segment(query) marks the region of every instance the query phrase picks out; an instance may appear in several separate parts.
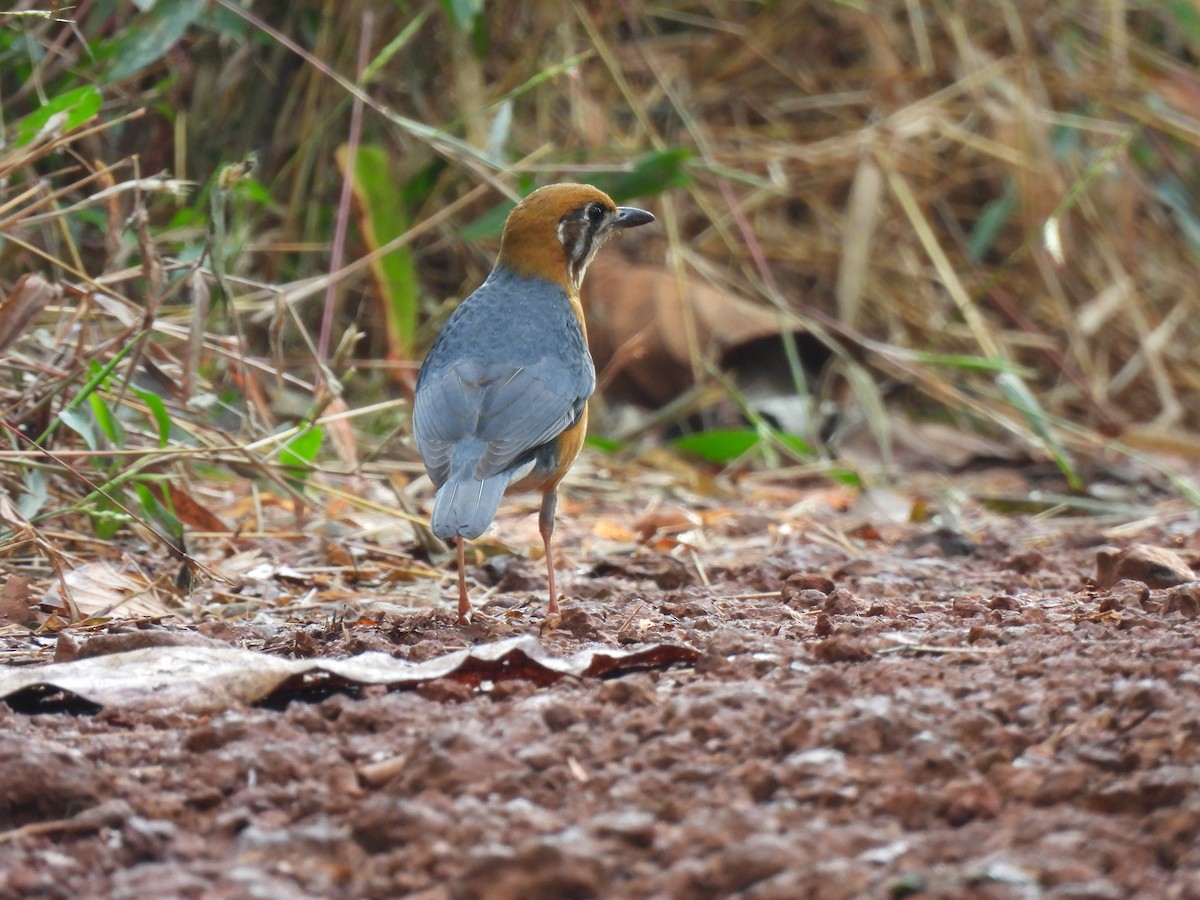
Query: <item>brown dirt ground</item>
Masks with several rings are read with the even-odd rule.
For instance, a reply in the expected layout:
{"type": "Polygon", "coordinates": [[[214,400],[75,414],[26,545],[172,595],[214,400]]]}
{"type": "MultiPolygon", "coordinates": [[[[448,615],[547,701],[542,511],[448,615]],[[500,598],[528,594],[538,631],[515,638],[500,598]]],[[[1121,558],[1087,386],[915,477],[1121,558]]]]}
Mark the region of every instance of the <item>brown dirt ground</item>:
{"type": "MultiPolygon", "coordinates": [[[[514,560],[470,627],[454,624],[449,576],[441,610],[420,609],[394,586],[365,591],[357,617],[331,612],[203,623],[198,630],[223,641],[287,655],[340,657],[375,648],[414,660],[526,632],[560,655],[593,644],[632,648],[654,641],[683,642],[702,652],[696,665],[540,685],[518,679],[479,687],[447,678],[413,690],[368,689],[201,715],[105,709],[0,710],[0,897],[337,897],[518,898],[643,897],[1200,898],[1200,681],[1194,592],[1124,581],[1105,591],[1090,585],[1099,544],[1146,543],[1196,553],[1195,515],[1169,503],[1139,522],[999,516],[968,502],[959,516],[960,536],[832,505],[825,491],[766,486],[673,538],[619,551],[613,534],[637,515],[633,507],[576,497],[564,507],[562,581],[570,598],[558,627],[543,629],[544,585],[537,560],[514,560]]],[[[535,537],[526,512],[509,508],[501,525],[535,537]]]]}

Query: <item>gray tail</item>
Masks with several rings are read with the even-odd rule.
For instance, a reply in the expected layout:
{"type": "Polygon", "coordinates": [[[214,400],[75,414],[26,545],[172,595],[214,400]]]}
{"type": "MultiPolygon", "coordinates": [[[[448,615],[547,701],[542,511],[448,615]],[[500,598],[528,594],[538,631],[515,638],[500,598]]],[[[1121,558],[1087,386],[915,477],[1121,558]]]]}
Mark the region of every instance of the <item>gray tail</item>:
{"type": "Polygon", "coordinates": [[[477,538],[494,519],[504,493],[510,480],[506,472],[481,480],[470,476],[453,473],[437,492],[431,519],[432,530],[438,538],[447,541],[459,536],[469,539],[477,538]]]}

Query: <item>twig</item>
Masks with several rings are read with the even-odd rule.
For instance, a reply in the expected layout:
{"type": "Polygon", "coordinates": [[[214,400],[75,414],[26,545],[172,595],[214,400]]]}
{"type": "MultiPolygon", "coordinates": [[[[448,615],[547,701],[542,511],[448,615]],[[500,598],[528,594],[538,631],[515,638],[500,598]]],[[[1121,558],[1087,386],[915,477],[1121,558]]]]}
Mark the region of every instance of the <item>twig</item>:
{"type": "MultiPolygon", "coordinates": [[[[357,175],[357,157],[361,139],[363,110],[363,96],[357,92],[352,95],[351,114],[344,171],[338,204],[331,252],[330,267],[331,274],[339,270],[342,264],[354,185],[357,175]]],[[[317,373],[313,390],[320,392],[324,380],[324,365],[328,359],[335,310],[337,303],[337,282],[331,279],[327,286],[317,346],[317,373]]],[[[356,77],[361,83],[368,61],[368,56],[374,29],[374,13],[369,3],[363,9],[359,40],[356,77]]]]}
{"type": "Polygon", "coordinates": [[[175,556],[193,566],[211,579],[229,583],[225,576],[207,566],[187,553],[187,551],[130,509],[115,496],[109,493],[85,474],[67,463],[54,452],[37,444],[9,422],[0,420],[1,425],[20,440],[32,446],[68,473],[91,488],[93,492],[103,497],[116,508],[144,527],[170,549],[175,556]]]}
{"type": "Polygon", "coordinates": [[[619,634],[625,632],[637,615],[645,606],[645,602],[640,600],[638,604],[634,609],[618,628],[616,633],[619,634]]]}
{"type": "Polygon", "coordinates": [[[896,653],[911,653],[921,655],[948,655],[952,654],[969,655],[983,655],[1000,653],[1002,648],[982,647],[944,647],[933,645],[907,643],[877,650],[876,655],[888,655],[896,653]]]}

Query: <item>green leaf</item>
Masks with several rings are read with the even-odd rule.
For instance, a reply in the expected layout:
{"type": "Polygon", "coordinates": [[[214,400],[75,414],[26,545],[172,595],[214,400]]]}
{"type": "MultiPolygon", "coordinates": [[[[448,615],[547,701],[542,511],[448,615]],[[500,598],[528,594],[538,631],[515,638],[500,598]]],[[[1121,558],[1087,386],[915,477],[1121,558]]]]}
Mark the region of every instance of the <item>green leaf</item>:
{"type": "Polygon", "coordinates": [[[113,53],[114,63],[107,74],[108,80],[117,81],[132,75],[157,62],[176,44],[205,8],[208,0],[159,0],[127,26],[124,36],[118,41],[113,53]]]}
{"type": "MultiPolygon", "coordinates": [[[[356,198],[362,234],[370,250],[375,251],[406,232],[412,224],[400,192],[396,190],[390,154],[382,147],[364,144],[357,149],[351,183],[356,198]]],[[[415,261],[410,247],[403,246],[373,260],[371,266],[375,281],[383,297],[389,349],[403,359],[410,358],[414,347],[419,311],[419,293],[415,261]]],[[[337,153],[338,162],[345,173],[347,151],[343,146],[337,153]]]]}
{"type": "MultiPolygon", "coordinates": [[[[489,34],[487,28],[487,19],[482,15],[477,15],[475,19],[471,37],[473,50],[477,59],[483,60],[487,55],[490,44],[489,34]]],[[[482,0],[479,0],[480,13],[482,11],[482,0]]]]}
{"type": "Polygon", "coordinates": [[[1015,186],[1010,180],[1003,195],[985,205],[977,219],[968,240],[968,255],[971,262],[978,263],[991,250],[999,233],[1011,218],[1017,206],[1018,198],[1015,186]]]}
{"type": "Polygon", "coordinates": [[[469,32],[474,28],[476,18],[482,13],[483,5],[483,0],[442,0],[442,8],[451,21],[462,31],[469,32]]]}
{"type": "MultiPolygon", "coordinates": [[[[693,156],[685,147],[648,153],[639,159],[629,172],[594,173],[587,178],[591,184],[607,193],[618,203],[623,203],[633,198],[658,195],[671,188],[684,187],[692,182],[684,164],[693,156]]],[[[498,237],[502,232],[505,221],[515,204],[504,200],[459,231],[462,240],[473,241],[498,237]]],[[[522,192],[527,194],[533,185],[521,184],[522,192]]]]}
{"type": "Polygon", "coordinates": [[[28,520],[33,520],[43,509],[48,499],[48,479],[45,469],[33,468],[27,471],[24,481],[26,491],[20,495],[17,501],[17,508],[22,517],[28,520]]]}
{"type": "Polygon", "coordinates": [[[1022,380],[1013,374],[1006,372],[997,376],[996,383],[1005,397],[1012,406],[1019,411],[1029,426],[1040,439],[1073,490],[1081,490],[1083,483],[1082,478],[1074,467],[1067,452],[1052,430],[1049,417],[1035,397],[1022,380]]]}
{"type": "MultiPolygon", "coordinates": [[[[102,368],[93,364],[91,368],[92,373],[87,382],[60,413],[58,419],[72,427],[63,414],[73,411],[88,398],[97,387],[104,383],[118,364],[127,354],[131,352],[144,332],[139,332],[127,343],[102,368]]],[[[43,445],[53,431],[58,422],[52,422],[43,434],[39,436],[35,443],[43,445]]]]}
{"type": "Polygon", "coordinates": [[[311,466],[321,445],[323,437],[323,429],[316,425],[305,428],[286,442],[281,449],[279,456],[279,460],[282,465],[306,472],[311,466]]]}
{"type": "Polygon", "coordinates": [[[87,398],[93,415],[97,424],[101,431],[109,440],[113,447],[120,448],[125,446],[125,437],[124,428],[108,407],[103,398],[93,391],[87,398]]]}
{"type": "MultiPolygon", "coordinates": [[[[177,543],[182,541],[184,532],[183,524],[172,511],[159,501],[146,485],[134,482],[133,486],[146,517],[164,529],[166,536],[174,539],[177,543]]],[[[164,484],[164,495],[169,497],[169,488],[164,484]]]]}
{"type": "Polygon", "coordinates": [[[404,184],[398,188],[408,209],[416,208],[427,202],[433,194],[443,174],[449,166],[447,162],[441,157],[435,157],[426,165],[422,167],[404,184]]]}
{"type": "Polygon", "coordinates": [[[606,453],[617,453],[624,449],[624,444],[619,441],[604,437],[594,436],[588,436],[585,441],[586,445],[590,447],[606,453]]]}
{"type": "MultiPolygon", "coordinates": [[[[505,222],[509,214],[515,206],[513,202],[505,200],[500,202],[474,221],[462,228],[459,233],[462,239],[468,241],[476,241],[492,238],[498,238],[502,233],[505,222]]],[[[527,176],[522,176],[517,190],[523,195],[527,194],[533,190],[535,183],[527,176]]]]}
{"type": "Polygon", "coordinates": [[[16,143],[19,147],[29,143],[46,127],[52,117],[57,117],[53,129],[57,133],[64,133],[77,127],[95,115],[101,107],[102,99],[100,91],[95,86],[87,85],[66,92],[57,96],[26,117],[18,126],[16,143]]]}
{"type": "Polygon", "coordinates": [[[144,402],[149,410],[157,426],[159,433],[159,448],[165,448],[168,443],[171,425],[171,419],[163,401],[157,394],[134,387],[132,389],[136,396],[144,402]]]}
{"type": "Polygon", "coordinates": [[[676,449],[693,454],[711,462],[724,464],[740,457],[759,444],[760,437],[756,430],[749,429],[716,429],[684,436],[672,442],[676,449]]]}
{"type": "Polygon", "coordinates": [[[206,227],[208,220],[206,215],[191,207],[185,207],[175,211],[171,216],[167,226],[167,231],[194,230],[201,230],[206,227]]]}
{"type": "Polygon", "coordinates": [[[90,450],[94,451],[98,450],[98,442],[91,417],[77,407],[69,407],[61,410],[56,417],[65,425],[81,437],[90,450]]]}
{"type": "Polygon", "coordinates": [[[505,222],[515,204],[507,200],[495,206],[460,230],[460,237],[466,241],[473,242],[485,239],[498,237],[502,233],[505,222]]]}
{"type": "Polygon", "coordinates": [[[129,516],[115,506],[111,500],[102,496],[97,499],[95,505],[85,510],[93,522],[96,535],[100,540],[109,540],[117,534],[123,525],[130,521],[129,516]]]}
{"type": "Polygon", "coordinates": [[[1194,46],[1200,44],[1200,12],[1190,0],[1169,0],[1167,5],[1170,12],[1180,29],[1194,46]]]}
{"type": "Polygon", "coordinates": [[[863,488],[864,486],[862,479],[858,473],[852,469],[839,467],[836,467],[826,470],[825,475],[834,481],[855,488],[863,488]]]}
{"type": "Polygon", "coordinates": [[[237,180],[231,188],[231,194],[239,200],[250,202],[265,209],[271,207],[275,202],[268,188],[259,180],[251,176],[246,176],[237,180]]]}
{"type": "Polygon", "coordinates": [[[770,428],[769,433],[771,438],[788,449],[797,456],[804,458],[811,458],[817,455],[813,446],[798,435],[770,428]]]}
{"type": "Polygon", "coordinates": [[[636,197],[655,196],[674,188],[685,187],[691,183],[691,178],[684,166],[692,157],[692,152],[684,147],[653,152],[643,155],[629,172],[599,173],[590,179],[592,184],[609,194],[616,202],[621,203],[636,197]]]}

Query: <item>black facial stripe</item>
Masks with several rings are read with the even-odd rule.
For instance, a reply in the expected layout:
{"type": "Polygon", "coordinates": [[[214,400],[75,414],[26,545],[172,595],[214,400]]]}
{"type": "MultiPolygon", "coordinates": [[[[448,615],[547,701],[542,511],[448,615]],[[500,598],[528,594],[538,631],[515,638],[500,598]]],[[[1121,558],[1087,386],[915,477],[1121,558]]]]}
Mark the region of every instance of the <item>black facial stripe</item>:
{"type": "Polygon", "coordinates": [[[596,202],[573,211],[562,218],[559,225],[559,235],[567,255],[568,269],[571,280],[578,286],[581,282],[586,268],[599,245],[599,239],[612,217],[612,212],[596,202]]]}

